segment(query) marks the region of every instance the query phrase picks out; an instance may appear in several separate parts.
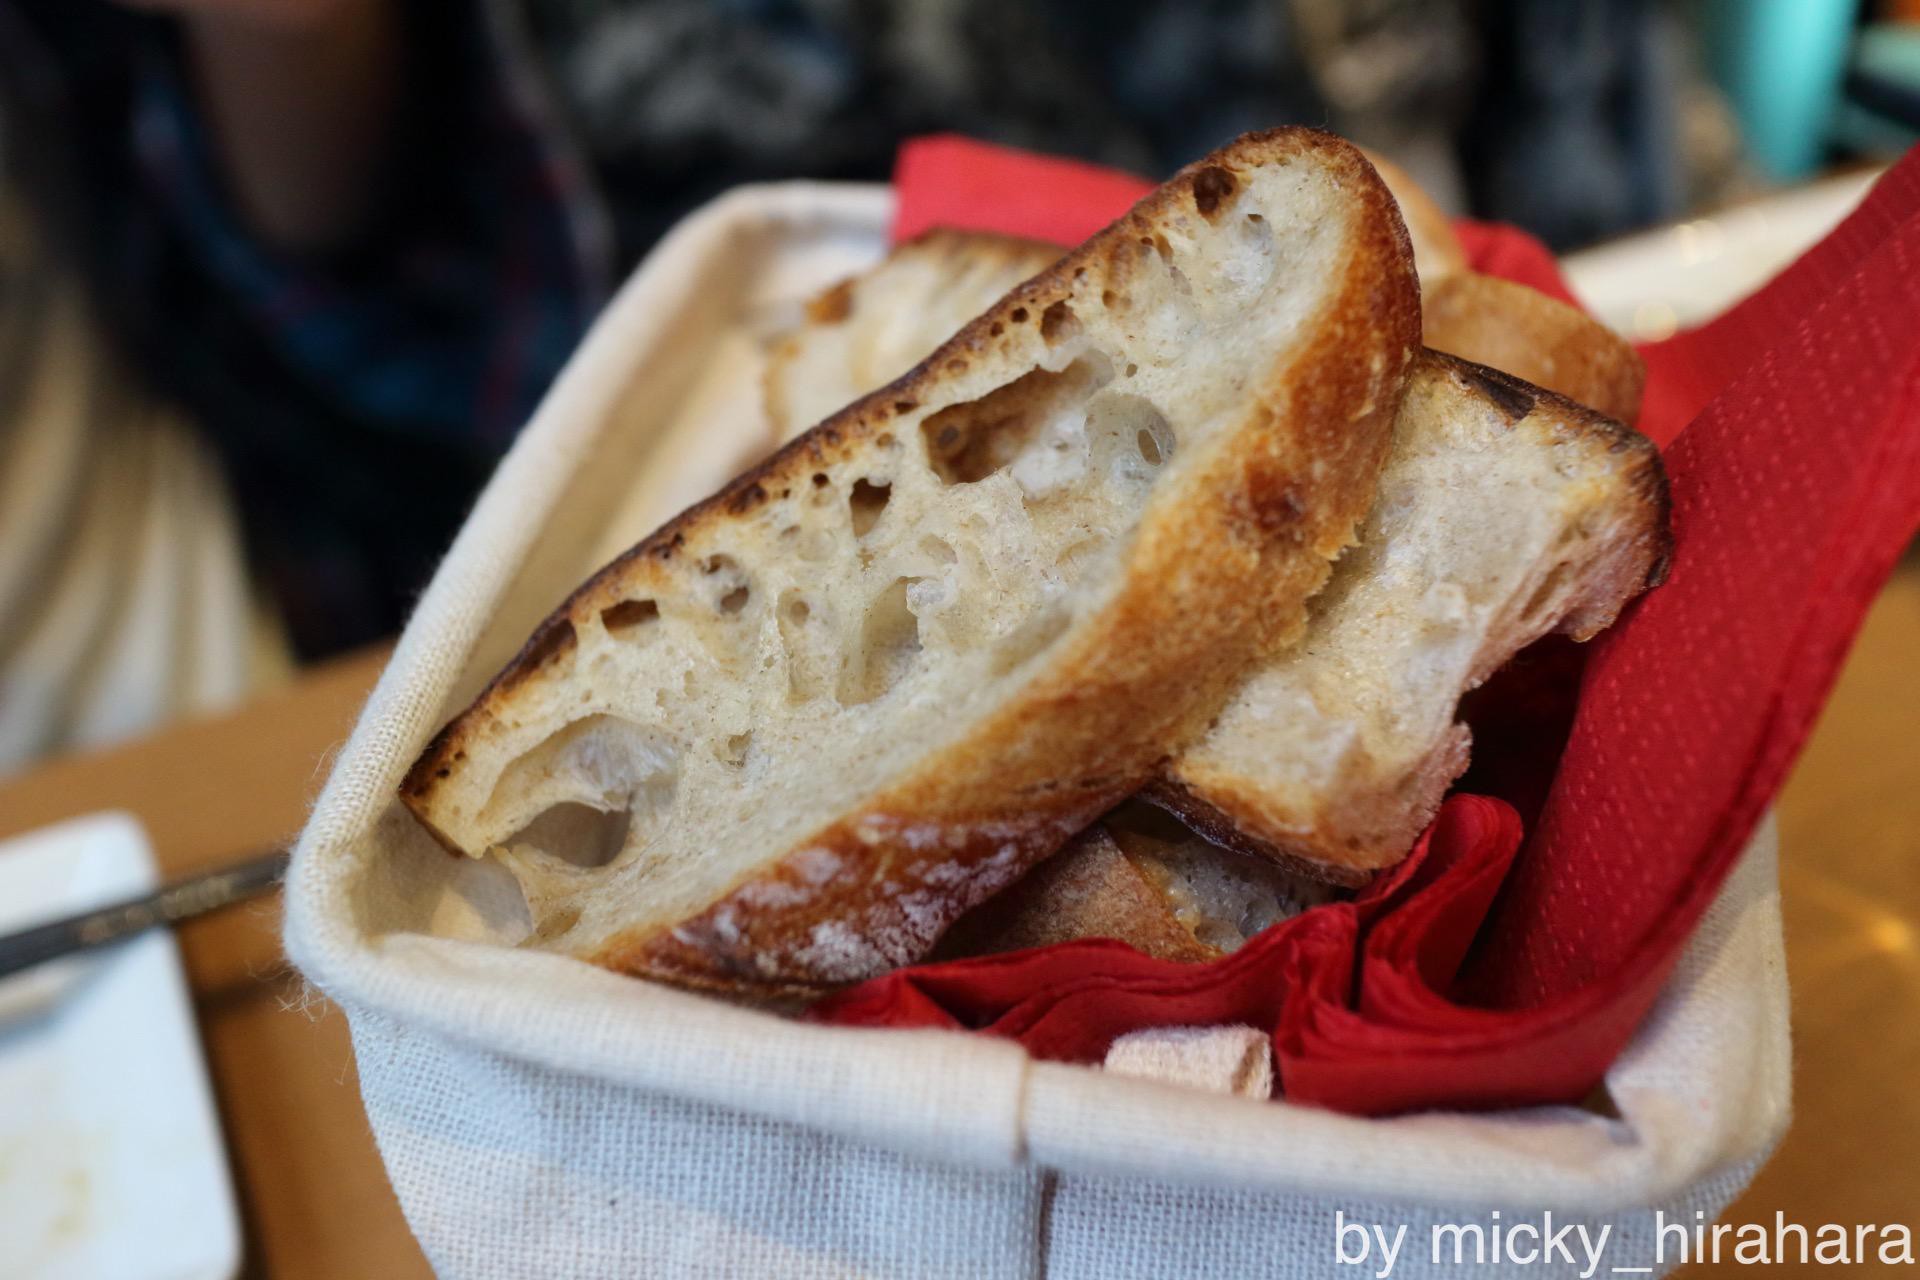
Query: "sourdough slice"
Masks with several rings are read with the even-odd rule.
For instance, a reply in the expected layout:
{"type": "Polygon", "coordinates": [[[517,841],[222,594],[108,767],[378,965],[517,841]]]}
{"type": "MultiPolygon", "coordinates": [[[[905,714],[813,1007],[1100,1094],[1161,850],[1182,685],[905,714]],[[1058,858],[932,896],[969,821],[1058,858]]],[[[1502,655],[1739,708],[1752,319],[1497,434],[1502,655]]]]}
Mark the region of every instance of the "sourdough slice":
{"type": "Polygon", "coordinates": [[[1011,886],[963,915],[943,936],[927,959],[937,963],[1094,938],[1117,939],[1155,958],[1186,962],[1206,961],[1215,955],[1181,922],[1157,884],[1123,852],[1105,823],[1095,823],[1011,886]]]}
{"type": "Polygon", "coordinates": [[[1577,308],[1522,284],[1470,272],[1423,284],[1424,345],[1510,374],[1586,406],[1613,420],[1632,425],[1638,418],[1645,381],[1644,362],[1625,339],[1577,308]]]}
{"type": "Polygon", "coordinates": [[[499,857],[527,894],[535,946],[678,983],[750,995],[804,995],[915,960],[958,915],[1008,883],[1146,780],[1160,758],[1204,729],[1252,658],[1299,634],[1310,596],[1365,514],[1418,337],[1418,296],[1403,228],[1388,193],[1352,146],[1313,130],[1284,130],[1245,137],[1175,176],[1128,215],[978,317],[908,376],[842,411],[597,573],[548,620],[481,697],[430,744],[402,786],[404,801],[453,850],[499,857]]]}
{"type": "Polygon", "coordinates": [[[1429,352],[1415,364],[1376,501],[1357,547],[1340,560],[1332,583],[1316,598],[1304,643],[1255,669],[1203,739],[1171,762],[1149,794],[1216,840],[1288,862],[1337,882],[1357,883],[1403,857],[1468,759],[1469,733],[1454,717],[1459,698],[1525,645],[1553,630],[1584,640],[1609,624],[1634,594],[1662,579],[1670,543],[1664,474],[1651,442],[1584,407],[1483,367],[1429,352]]]}
{"type": "Polygon", "coordinates": [[[1154,958],[1202,963],[1229,954],[1269,926],[1337,896],[1339,891],[1319,880],[1293,874],[1265,859],[1213,844],[1167,813],[1135,800],[1117,808],[1015,884],[963,916],[938,943],[935,959],[959,959],[1089,938],[1117,939],[1154,958]]]}
{"type": "Polygon", "coordinates": [[[1056,245],[987,233],[934,229],[896,247],[876,267],[832,286],[807,302],[802,325],[773,343],[763,381],[763,398],[777,443],[783,444],[857,398],[905,374],[966,323],[1018,285],[1058,261],[1064,251],[1056,245]]]}

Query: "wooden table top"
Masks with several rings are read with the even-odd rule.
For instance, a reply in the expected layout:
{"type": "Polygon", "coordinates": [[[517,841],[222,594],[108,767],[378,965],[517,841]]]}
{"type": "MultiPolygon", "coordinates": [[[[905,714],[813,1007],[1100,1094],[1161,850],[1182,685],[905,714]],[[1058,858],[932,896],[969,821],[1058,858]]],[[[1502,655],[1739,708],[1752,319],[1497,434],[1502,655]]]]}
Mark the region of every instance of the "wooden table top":
{"type": "MultiPolygon", "coordinates": [[[[1796,1052],[1796,1122],[1778,1154],[1727,1218],[1771,1224],[1776,1209],[1800,1224],[1910,1222],[1920,1198],[1920,1174],[1911,1162],[1861,1157],[1920,1145],[1920,1099],[1909,1083],[1920,1070],[1920,758],[1913,741],[1920,713],[1920,565],[1909,559],[1877,604],[1779,807],[1796,1052]]],[[[357,1093],[346,1025],[337,1010],[307,1001],[280,951],[276,908],[243,907],[183,926],[180,934],[242,1204],[248,1275],[291,1279],[369,1276],[395,1280],[430,1274],[381,1169],[357,1093]]],[[[291,839],[386,655],[369,652],[313,669],[292,686],[225,717],[190,723],[108,752],[62,760],[0,783],[0,837],[87,812],[116,807],[140,818],[168,875],[214,865],[291,839]]],[[[1687,1270],[1693,1280],[1735,1268],[1687,1270]]]]}
{"type": "MultiPolygon", "coordinates": [[[[337,1009],[307,1000],[280,947],[278,901],[249,905],[187,923],[178,930],[240,1200],[247,1275],[292,1280],[370,1277],[392,1280],[431,1276],[381,1167],[357,1091],[346,1021],[337,1009]]],[[[327,758],[344,740],[387,655],[381,649],[314,668],[292,685],[224,717],[187,723],[117,749],[59,760],[0,784],[0,837],[78,814],[110,808],[131,812],[143,822],[164,874],[174,875],[226,862],[291,841],[325,775],[327,758]]]]}

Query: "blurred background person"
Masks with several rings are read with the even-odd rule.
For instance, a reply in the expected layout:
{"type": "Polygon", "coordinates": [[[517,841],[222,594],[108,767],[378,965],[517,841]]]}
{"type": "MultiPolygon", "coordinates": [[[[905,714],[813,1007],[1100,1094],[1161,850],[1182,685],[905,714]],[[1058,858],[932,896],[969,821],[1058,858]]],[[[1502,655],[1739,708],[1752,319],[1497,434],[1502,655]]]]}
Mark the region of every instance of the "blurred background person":
{"type": "Polygon", "coordinates": [[[0,555],[0,765],[125,735],[174,714],[228,703],[302,660],[391,635],[482,481],[597,307],[607,276],[553,185],[562,168],[477,21],[424,21],[430,8],[373,0],[187,2],[139,9],[60,1],[0,5],[0,157],[7,195],[0,484],[31,501],[5,503],[0,555]]]}

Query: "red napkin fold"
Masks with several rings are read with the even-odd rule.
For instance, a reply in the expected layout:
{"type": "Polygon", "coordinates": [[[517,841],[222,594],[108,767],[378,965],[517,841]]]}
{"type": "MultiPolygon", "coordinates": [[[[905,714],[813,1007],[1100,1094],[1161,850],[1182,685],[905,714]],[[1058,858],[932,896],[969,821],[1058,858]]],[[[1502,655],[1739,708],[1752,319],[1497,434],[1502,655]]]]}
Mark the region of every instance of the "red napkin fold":
{"type": "MultiPolygon", "coordinates": [[[[1920,521],[1920,149],[1887,173],[1855,214],[1764,289],[1711,323],[1644,349],[1650,375],[1641,428],[1667,448],[1676,548],[1670,579],[1579,655],[1570,645],[1547,646],[1479,703],[1474,785],[1500,786],[1508,799],[1456,793],[1406,861],[1350,902],[1321,907],[1271,929],[1225,959],[1202,967],[1154,961],[1118,943],[1091,941],[899,971],[830,998],[812,1016],[842,1024],[964,1027],[1012,1037],[1040,1057],[1097,1062],[1114,1036],[1147,1026],[1242,1022],[1271,1027],[1282,1086],[1288,1098],[1361,1114],[1576,1101],[1591,1090],[1640,1022],[1804,741],[1867,606],[1920,521]],[[1550,785],[1500,765],[1559,758],[1550,785]]],[[[897,167],[897,237],[945,224],[1073,243],[1120,215],[1150,184],[1092,167],[941,136],[907,145],[897,167]]],[[[1459,223],[1471,266],[1574,300],[1544,246],[1510,227],[1459,223]]]]}

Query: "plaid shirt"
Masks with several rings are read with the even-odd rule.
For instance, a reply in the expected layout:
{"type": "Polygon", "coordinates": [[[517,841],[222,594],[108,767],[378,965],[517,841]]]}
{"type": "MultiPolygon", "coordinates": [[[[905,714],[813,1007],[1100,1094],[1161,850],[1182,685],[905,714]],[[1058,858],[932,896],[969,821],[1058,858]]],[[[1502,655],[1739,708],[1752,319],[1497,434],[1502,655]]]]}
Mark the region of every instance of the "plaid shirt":
{"type": "Polygon", "coordinates": [[[462,81],[477,88],[474,138],[464,149],[485,164],[440,167],[455,186],[437,216],[391,226],[360,261],[317,261],[276,253],[249,236],[224,198],[200,123],[175,61],[163,55],[144,59],[132,109],[139,174],[215,284],[230,296],[297,373],[367,418],[407,431],[500,450],[525,420],[603,299],[607,274],[605,241],[587,174],[546,126],[520,52],[502,50],[495,31],[468,28],[462,81]]]}
{"type": "Polygon", "coordinates": [[[478,0],[450,22],[447,6],[407,2],[406,100],[397,116],[380,208],[358,243],[324,256],[278,253],[247,233],[227,197],[169,24],[92,0],[0,0],[0,43],[12,111],[57,121],[39,155],[37,202],[66,249],[83,259],[101,317],[157,396],[176,402],[216,447],[242,512],[254,571],[274,596],[299,653],[314,657],[393,633],[501,452],[525,420],[606,296],[611,241],[586,169],[544,98],[510,0],[478,0]]]}

